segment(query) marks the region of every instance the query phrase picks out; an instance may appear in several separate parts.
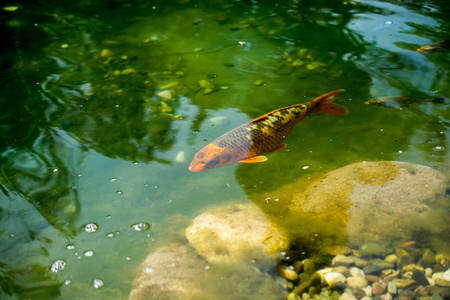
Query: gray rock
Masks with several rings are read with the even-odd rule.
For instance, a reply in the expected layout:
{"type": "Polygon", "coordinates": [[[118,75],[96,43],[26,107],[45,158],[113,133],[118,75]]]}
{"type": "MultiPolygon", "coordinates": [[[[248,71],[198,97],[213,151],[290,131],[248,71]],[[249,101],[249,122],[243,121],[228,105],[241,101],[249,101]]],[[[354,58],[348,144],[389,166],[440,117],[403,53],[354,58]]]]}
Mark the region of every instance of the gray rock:
{"type": "Polygon", "coordinates": [[[380,266],[374,265],[368,265],[362,269],[364,273],[364,274],[369,275],[379,274],[381,271],[382,270],[380,266]]]}

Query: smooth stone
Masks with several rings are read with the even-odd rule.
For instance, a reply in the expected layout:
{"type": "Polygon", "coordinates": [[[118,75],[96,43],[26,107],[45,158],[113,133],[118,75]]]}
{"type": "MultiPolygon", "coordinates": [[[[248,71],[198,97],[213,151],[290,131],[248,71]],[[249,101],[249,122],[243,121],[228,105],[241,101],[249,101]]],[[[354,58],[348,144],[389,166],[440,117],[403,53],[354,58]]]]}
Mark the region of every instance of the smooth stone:
{"type": "Polygon", "coordinates": [[[182,163],[186,162],[185,152],[183,151],[179,151],[175,157],[175,161],[178,163],[182,163]]]}
{"type": "Polygon", "coordinates": [[[422,273],[426,272],[425,271],[423,267],[419,265],[413,264],[409,264],[411,265],[407,265],[402,268],[402,269],[403,272],[407,272],[417,270],[421,272],[422,273]]]}
{"type": "Polygon", "coordinates": [[[412,256],[408,255],[401,255],[403,256],[399,256],[397,262],[397,269],[399,270],[403,270],[403,267],[414,263],[414,258],[412,256]]]}
{"type": "Polygon", "coordinates": [[[382,279],[378,276],[370,275],[365,275],[365,277],[369,282],[373,283],[378,281],[382,279]]]}
{"type": "Polygon", "coordinates": [[[446,280],[442,278],[436,278],[434,281],[436,286],[445,287],[450,287],[450,281],[446,280]]]}
{"type": "Polygon", "coordinates": [[[395,271],[388,275],[383,278],[383,279],[387,280],[391,280],[398,277],[400,275],[400,271],[398,270],[395,271]]]}
{"type": "Polygon", "coordinates": [[[364,297],[362,296],[366,296],[366,295],[363,289],[359,287],[354,287],[353,289],[352,287],[352,292],[354,296],[358,298],[358,299],[364,297]]]}
{"type": "Polygon", "coordinates": [[[362,269],[364,273],[368,275],[379,274],[382,269],[380,266],[374,265],[368,265],[362,269]]]}
{"type": "Polygon", "coordinates": [[[342,274],[346,277],[348,277],[352,276],[351,272],[350,271],[347,267],[343,266],[332,267],[332,272],[337,272],[342,274]]]}
{"type": "Polygon", "coordinates": [[[168,90],[162,90],[158,92],[157,91],[157,95],[162,98],[165,99],[169,100],[172,99],[172,92],[168,90]]]}
{"type": "Polygon", "coordinates": [[[316,270],[316,267],[314,261],[310,259],[307,259],[303,261],[303,272],[309,274],[309,275],[313,274],[316,270]]]}
{"type": "Polygon", "coordinates": [[[381,300],[392,300],[393,298],[391,294],[390,293],[386,293],[382,295],[381,296],[381,300]]]}
{"type": "Polygon", "coordinates": [[[344,283],[346,279],[341,273],[333,272],[328,272],[330,273],[326,273],[323,275],[325,280],[329,286],[330,286],[339,282],[340,282],[344,283]]]}
{"type": "Polygon", "coordinates": [[[393,269],[395,265],[395,264],[390,263],[385,261],[381,259],[373,259],[369,262],[373,265],[379,266],[382,270],[389,269],[393,269]]]}
{"type": "Polygon", "coordinates": [[[431,268],[435,262],[435,254],[429,249],[425,249],[425,250],[422,257],[419,262],[420,265],[425,268],[431,268]]]}
{"type": "Polygon", "coordinates": [[[372,286],[369,285],[361,289],[366,293],[364,294],[368,297],[372,297],[373,293],[372,286]]]}
{"type": "Polygon", "coordinates": [[[388,284],[387,289],[390,294],[395,295],[397,294],[397,287],[394,282],[390,281],[388,284]]]}
{"type": "Polygon", "coordinates": [[[368,261],[358,257],[354,256],[349,256],[353,259],[353,263],[354,263],[356,267],[361,268],[365,267],[365,266],[369,265],[369,262],[368,261]]]}
{"type": "Polygon", "coordinates": [[[352,264],[353,264],[354,261],[353,258],[343,255],[336,255],[333,259],[331,265],[334,266],[340,266],[338,265],[348,266],[352,264]]]}
{"type": "Polygon", "coordinates": [[[357,277],[364,277],[365,275],[365,273],[360,269],[355,267],[351,267],[349,270],[352,276],[357,277]]]}
{"type": "Polygon", "coordinates": [[[443,277],[441,277],[445,280],[450,281],[450,269],[446,270],[443,274],[443,277]]]}
{"type": "Polygon", "coordinates": [[[293,267],[291,268],[290,266],[284,265],[279,265],[276,270],[277,275],[291,281],[296,281],[298,278],[298,274],[294,271],[293,267]]]}
{"type": "Polygon", "coordinates": [[[339,300],[357,300],[357,298],[353,295],[349,293],[343,293],[339,298],[339,300]]]}
{"type": "Polygon", "coordinates": [[[217,126],[224,126],[229,124],[230,122],[229,118],[228,118],[224,116],[218,116],[220,117],[215,117],[210,119],[211,123],[212,123],[217,126]]]}
{"type": "Polygon", "coordinates": [[[273,255],[288,248],[289,240],[278,227],[278,225],[272,223],[267,218],[259,209],[255,204],[228,204],[211,209],[195,218],[185,232],[186,237],[190,244],[196,249],[198,254],[209,262],[214,263],[248,261],[255,258],[260,259],[264,259],[269,255],[273,255]]]}
{"type": "Polygon", "coordinates": [[[380,295],[384,293],[386,289],[387,286],[384,280],[380,280],[376,282],[372,285],[373,295],[380,295]]]}
{"type": "Polygon", "coordinates": [[[357,276],[359,277],[351,276],[346,279],[347,284],[351,287],[354,288],[362,288],[367,286],[368,285],[368,281],[363,277],[357,276]]]}
{"type": "Polygon", "coordinates": [[[393,254],[391,254],[387,255],[384,259],[384,261],[385,261],[389,263],[394,264],[396,263],[398,258],[397,259],[397,255],[393,254]]]}
{"type": "Polygon", "coordinates": [[[411,279],[415,281],[418,285],[423,286],[425,286],[424,287],[429,285],[429,283],[423,272],[422,273],[419,269],[415,269],[413,272],[411,279]]]}
{"type": "Polygon", "coordinates": [[[132,290],[129,297],[130,300],[134,300],[155,299],[167,297],[167,295],[172,295],[172,297],[182,299],[192,299],[199,297],[206,296],[207,294],[199,283],[203,280],[208,280],[204,269],[207,264],[189,247],[176,245],[176,247],[165,247],[159,248],[154,251],[148,256],[140,267],[141,271],[139,276],[134,280],[132,290]]]}
{"type": "Polygon", "coordinates": [[[396,285],[397,288],[404,289],[412,286],[416,284],[416,282],[414,280],[410,279],[404,279],[396,278],[391,281],[396,285]]]}
{"type": "MultiPolygon", "coordinates": [[[[326,221],[334,227],[336,232],[326,231],[324,235],[319,231],[319,236],[328,237],[333,233],[338,234],[346,230],[349,237],[349,246],[357,246],[367,242],[374,242],[384,239],[396,239],[407,240],[412,239],[414,231],[411,225],[411,220],[420,218],[426,215],[437,200],[439,195],[444,195],[446,191],[446,180],[443,174],[427,166],[391,161],[355,163],[332,171],[314,181],[289,203],[289,209],[294,216],[297,211],[304,215],[309,214],[316,216],[318,224],[324,227],[321,222],[326,221]]],[[[383,253],[382,257],[390,253],[381,248],[376,253],[383,253]]],[[[310,228],[316,232],[322,229],[312,227],[310,228]]]]}
{"type": "Polygon", "coordinates": [[[435,262],[439,265],[447,269],[448,268],[450,267],[450,255],[449,255],[442,253],[438,253],[435,258],[435,262]]]}

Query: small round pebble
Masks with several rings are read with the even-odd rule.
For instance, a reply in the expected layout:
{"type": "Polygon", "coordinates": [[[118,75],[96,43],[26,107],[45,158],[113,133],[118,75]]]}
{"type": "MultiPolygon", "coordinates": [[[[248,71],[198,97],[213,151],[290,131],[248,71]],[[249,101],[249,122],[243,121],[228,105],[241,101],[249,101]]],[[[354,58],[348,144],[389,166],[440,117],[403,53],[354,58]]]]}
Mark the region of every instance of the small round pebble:
{"type": "Polygon", "coordinates": [[[352,276],[347,278],[347,283],[350,287],[355,288],[362,288],[367,286],[368,285],[368,281],[363,277],[359,276],[355,277],[356,276],[352,276]]]}

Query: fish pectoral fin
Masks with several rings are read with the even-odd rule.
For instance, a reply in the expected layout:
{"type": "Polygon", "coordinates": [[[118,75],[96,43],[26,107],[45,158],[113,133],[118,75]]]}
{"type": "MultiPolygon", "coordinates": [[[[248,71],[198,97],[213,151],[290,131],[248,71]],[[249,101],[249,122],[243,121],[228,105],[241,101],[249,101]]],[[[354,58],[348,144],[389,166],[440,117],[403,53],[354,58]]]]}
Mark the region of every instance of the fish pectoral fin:
{"type": "Polygon", "coordinates": [[[279,145],[270,151],[269,152],[269,153],[279,151],[283,149],[288,145],[286,144],[281,144],[279,145]]]}
{"type": "Polygon", "coordinates": [[[244,160],[238,161],[241,163],[255,163],[264,162],[268,160],[269,159],[265,156],[264,156],[260,155],[262,156],[258,156],[252,157],[244,160]]]}

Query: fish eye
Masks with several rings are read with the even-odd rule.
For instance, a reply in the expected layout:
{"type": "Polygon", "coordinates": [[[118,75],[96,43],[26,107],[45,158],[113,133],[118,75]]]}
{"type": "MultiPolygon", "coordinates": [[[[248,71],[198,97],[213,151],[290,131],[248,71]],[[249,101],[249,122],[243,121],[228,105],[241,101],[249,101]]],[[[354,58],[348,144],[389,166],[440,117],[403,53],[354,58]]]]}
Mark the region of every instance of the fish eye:
{"type": "Polygon", "coordinates": [[[217,165],[220,161],[219,159],[216,159],[209,161],[207,164],[208,167],[212,167],[217,165]]]}

